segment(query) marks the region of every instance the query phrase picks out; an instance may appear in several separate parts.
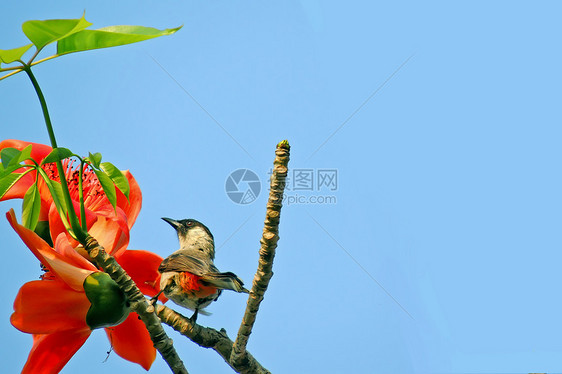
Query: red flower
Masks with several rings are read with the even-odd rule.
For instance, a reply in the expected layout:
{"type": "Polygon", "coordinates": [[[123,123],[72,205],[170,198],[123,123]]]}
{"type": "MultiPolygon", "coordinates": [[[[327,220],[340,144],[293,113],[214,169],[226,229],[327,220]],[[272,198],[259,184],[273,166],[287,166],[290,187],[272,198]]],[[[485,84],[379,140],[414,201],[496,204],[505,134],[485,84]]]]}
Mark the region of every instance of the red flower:
{"type": "MultiPolygon", "coordinates": [[[[57,237],[53,248],[37,235],[17,222],[14,211],[10,210],[6,215],[11,225],[32,252],[48,270],[42,280],[28,282],[22,286],[15,300],[11,323],[21,331],[33,334],[34,343],[22,373],[58,373],[87,339],[92,331],[86,322],[86,315],[91,305],[85,293],[83,284],[86,278],[98,271],[94,265],[76,252],[68,242],[62,233],[57,237]]],[[[137,317],[137,313],[131,312],[124,322],[116,326],[104,328],[116,353],[125,359],[137,363],[148,370],[155,358],[156,352],[145,326],[137,317]]],[[[163,259],[152,252],[133,250],[120,252],[116,258],[144,293],[152,296],[157,293],[158,277],[157,267],[163,259]]]]}
{"type": "MultiPolygon", "coordinates": [[[[122,172],[129,181],[130,191],[128,200],[119,189],[116,190],[117,196],[117,205],[115,211],[105,194],[94,172],[87,167],[83,174],[83,184],[87,226],[89,232],[110,254],[115,256],[125,251],[129,241],[129,230],[133,225],[140,211],[142,200],[142,196],[139,186],[129,171],[122,172]]],[[[62,231],[66,234],[73,247],[79,246],[66,231],[54,204],[50,193],[44,183],[40,182],[39,188],[42,201],[41,206],[40,220],[49,221],[50,237],[54,241],[62,231]]],[[[10,147],[22,150],[29,145],[32,145],[31,158],[39,164],[52,150],[51,146],[17,140],[5,140],[0,143],[0,150],[10,147]]],[[[63,161],[64,171],[76,212],[79,216],[78,170],[73,167],[73,162],[67,159],[63,161]]],[[[30,172],[15,184],[1,200],[23,198],[26,192],[36,179],[36,172],[30,172]]],[[[50,163],[42,166],[51,180],[59,181],[56,164],[50,163]]]]}

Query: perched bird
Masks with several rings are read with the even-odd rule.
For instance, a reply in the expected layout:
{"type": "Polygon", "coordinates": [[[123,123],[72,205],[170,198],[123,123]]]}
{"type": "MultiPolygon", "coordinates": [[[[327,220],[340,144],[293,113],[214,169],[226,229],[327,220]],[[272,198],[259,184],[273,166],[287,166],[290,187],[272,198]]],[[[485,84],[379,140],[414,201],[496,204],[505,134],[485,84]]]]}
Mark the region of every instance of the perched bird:
{"type": "Polygon", "coordinates": [[[215,255],[214,239],[209,229],[199,221],[192,219],[176,220],[168,218],[161,218],[176,229],[179,240],[180,248],[168,257],[163,260],[158,269],[161,274],[160,291],[151,301],[155,302],[162,291],[168,299],[181,306],[194,310],[194,315],[190,318],[192,322],[196,321],[199,311],[218,299],[223,289],[239,292],[250,293],[244,287],[241,279],[231,272],[220,273],[213,262],[215,255]]]}

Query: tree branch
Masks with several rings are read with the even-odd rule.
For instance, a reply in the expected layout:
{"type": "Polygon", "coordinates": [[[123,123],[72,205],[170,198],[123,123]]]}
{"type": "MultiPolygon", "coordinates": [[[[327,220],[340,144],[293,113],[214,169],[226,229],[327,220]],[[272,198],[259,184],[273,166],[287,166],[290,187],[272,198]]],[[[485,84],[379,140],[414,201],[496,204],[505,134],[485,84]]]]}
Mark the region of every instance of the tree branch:
{"type": "Polygon", "coordinates": [[[267,205],[265,222],[262,237],[260,241],[261,247],[259,252],[260,256],[257,271],[253,280],[252,288],[249,296],[245,313],[230,355],[230,361],[234,367],[241,365],[249,360],[249,355],[246,350],[247,343],[253,327],[261,301],[262,301],[270,280],[273,275],[272,267],[278,240],[279,238],[278,229],[285,185],[285,181],[287,176],[290,151],[290,145],[286,139],[277,145],[276,154],[272,176],[271,176],[269,197],[267,205]]]}
{"type": "Polygon", "coordinates": [[[155,347],[160,353],[164,360],[168,363],[174,374],[189,374],[173,346],[172,341],[166,334],[155,311],[153,306],[148,304],[144,296],[130,277],[121,267],[113,257],[109,255],[99,243],[92,237],[88,235],[85,241],[85,248],[90,256],[119,286],[125,293],[130,303],[132,310],[137,313],[146,326],[155,347]]]}
{"type": "Polygon", "coordinates": [[[218,331],[212,328],[201,326],[197,324],[193,324],[188,318],[163,305],[157,305],[156,311],[162,322],[170,326],[181,334],[187,337],[195,343],[202,347],[211,348],[217,352],[235,372],[242,373],[270,374],[270,372],[261,365],[250,353],[246,352],[244,362],[237,364],[233,363],[231,355],[233,342],[227,335],[225,330],[218,331]]]}
{"type": "Polygon", "coordinates": [[[269,199],[267,205],[263,234],[261,240],[260,256],[257,271],[255,275],[243,319],[235,343],[230,339],[223,328],[219,331],[212,328],[200,326],[184,316],[163,305],[158,305],[155,309],[160,320],[202,347],[211,348],[217,352],[234,371],[241,373],[271,374],[246,350],[247,342],[257,315],[258,309],[273,273],[272,268],[273,260],[279,237],[278,230],[286,177],[287,177],[290,146],[286,139],[277,145],[274,167],[271,179],[269,199]]]}

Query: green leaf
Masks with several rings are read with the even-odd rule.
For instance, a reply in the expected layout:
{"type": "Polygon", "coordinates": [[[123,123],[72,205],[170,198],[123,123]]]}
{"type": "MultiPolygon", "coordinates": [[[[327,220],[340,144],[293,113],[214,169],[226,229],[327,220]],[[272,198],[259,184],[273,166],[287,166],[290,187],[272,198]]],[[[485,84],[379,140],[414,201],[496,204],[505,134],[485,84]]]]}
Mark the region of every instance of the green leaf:
{"type": "Polygon", "coordinates": [[[2,162],[2,166],[6,169],[11,167],[16,166],[21,162],[25,160],[30,158],[31,154],[32,145],[29,145],[21,151],[15,148],[8,147],[3,149],[0,153],[0,157],[2,162]]]}
{"type": "Polygon", "coordinates": [[[124,292],[114,280],[105,272],[94,272],[85,279],[83,285],[85,293],[91,305],[86,315],[86,322],[91,329],[114,326],[119,324],[125,320],[128,316],[130,311],[130,304],[124,292]]]}
{"type": "MultiPolygon", "coordinates": [[[[3,149],[0,153],[1,162],[0,169],[0,179],[3,179],[17,170],[24,167],[34,168],[34,165],[20,165],[20,162],[24,160],[29,159],[31,154],[31,144],[21,151],[15,148],[7,148],[3,149]]],[[[29,170],[24,173],[26,173],[32,170],[29,170]]]]}
{"type": "Polygon", "coordinates": [[[68,211],[66,203],[64,197],[62,187],[60,183],[50,179],[46,172],[41,168],[37,168],[37,169],[48,188],[58,213],[65,227],[73,237],[75,237],[71,227],[68,221],[67,215],[68,211]]]}
{"type": "Polygon", "coordinates": [[[103,156],[99,153],[93,153],[95,154],[89,153],[89,157],[85,158],[85,161],[90,162],[94,167],[98,169],[100,168],[100,164],[102,157],[103,156]]]}
{"type": "Polygon", "coordinates": [[[176,28],[160,30],[151,27],[122,25],[120,26],[112,26],[103,28],[96,30],[83,30],[58,41],[57,46],[57,54],[61,55],[64,54],[95,49],[111,47],[135,43],[153,38],[172,34],[179,30],[182,26],[176,28]]]}
{"type": "Polygon", "coordinates": [[[26,173],[10,173],[0,179],[0,199],[18,182],[26,173]]]}
{"type": "Polygon", "coordinates": [[[38,222],[34,231],[38,235],[46,242],[50,245],[48,246],[54,247],[51,236],[49,226],[49,222],[47,221],[38,221],[38,222]]]}
{"type": "Polygon", "coordinates": [[[128,199],[130,190],[129,184],[128,180],[119,169],[109,162],[105,162],[100,165],[101,168],[109,177],[115,184],[116,186],[128,199]]]}
{"type": "Polygon", "coordinates": [[[22,150],[19,157],[17,162],[18,164],[23,161],[27,159],[31,158],[32,145],[30,144],[22,150]]]}
{"type": "Polygon", "coordinates": [[[58,212],[61,218],[65,218],[67,210],[65,202],[61,184],[49,178],[45,171],[40,168],[36,169],[39,171],[41,176],[43,180],[47,186],[52,197],[58,212]]]}
{"type": "Polygon", "coordinates": [[[68,210],[68,208],[66,204],[62,187],[61,183],[56,181],[52,180],[49,179],[50,182],[46,184],[48,184],[53,200],[54,201],[56,206],[65,213],[65,217],[68,210]]]}
{"type": "Polygon", "coordinates": [[[116,199],[117,201],[115,186],[113,182],[107,174],[103,171],[94,169],[94,171],[109,201],[112,205],[115,210],[116,206],[116,199]]]}
{"type": "Polygon", "coordinates": [[[0,153],[0,157],[4,168],[8,168],[12,160],[16,159],[17,160],[18,159],[20,154],[21,154],[21,151],[15,148],[8,147],[10,148],[4,148],[0,153]]]}
{"type": "Polygon", "coordinates": [[[66,148],[59,147],[54,149],[53,149],[42,162],[42,165],[45,164],[56,162],[70,157],[73,156],[73,152],[66,148]]]}
{"type": "Polygon", "coordinates": [[[0,179],[1,179],[19,169],[25,167],[31,168],[35,168],[35,166],[33,165],[22,165],[18,164],[12,165],[7,168],[4,168],[0,163],[0,179]]]}
{"type": "Polygon", "coordinates": [[[34,20],[23,22],[22,29],[24,33],[32,43],[36,46],[38,50],[49,44],[78,32],[92,25],[91,23],[85,20],[85,14],[79,19],[62,19],[40,20],[34,20]]]}
{"type": "Polygon", "coordinates": [[[22,217],[23,225],[27,228],[34,231],[36,227],[39,220],[39,215],[41,207],[41,199],[39,191],[35,182],[27,191],[25,195],[24,195],[22,211],[22,217]]]}
{"type": "MultiPolygon", "coordinates": [[[[20,59],[29,49],[33,44],[29,44],[24,46],[12,49],[6,50],[0,50],[0,62],[7,64],[14,62],[20,59]]],[[[1,68],[1,63],[0,66],[1,68]]]]}

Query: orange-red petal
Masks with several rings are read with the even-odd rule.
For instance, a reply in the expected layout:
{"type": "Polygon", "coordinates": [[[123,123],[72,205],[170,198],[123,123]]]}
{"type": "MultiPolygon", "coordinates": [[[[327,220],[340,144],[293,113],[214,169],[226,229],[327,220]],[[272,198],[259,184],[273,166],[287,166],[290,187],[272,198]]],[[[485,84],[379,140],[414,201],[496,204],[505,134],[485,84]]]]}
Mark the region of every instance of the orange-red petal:
{"type": "MultiPolygon", "coordinates": [[[[158,272],[158,268],[163,259],[158,255],[148,251],[140,250],[127,250],[116,259],[119,263],[135,282],[143,294],[150,296],[156,295],[160,290],[159,284],[160,280],[160,273],[158,272]]],[[[168,300],[161,294],[160,300],[164,302],[168,300]]]]}
{"type": "Polygon", "coordinates": [[[25,283],[20,289],[14,302],[14,312],[10,319],[13,326],[23,332],[37,334],[46,334],[63,331],[89,328],[85,320],[90,304],[84,292],[77,292],[69,288],[63,281],[56,280],[41,280],[25,283]]]}
{"type": "Polygon", "coordinates": [[[121,357],[129,361],[137,363],[142,366],[145,370],[149,370],[156,357],[156,350],[153,346],[150,336],[144,324],[138,317],[137,313],[131,312],[128,317],[124,322],[117,326],[105,329],[109,340],[115,352],[121,357]]]}
{"type": "Polygon", "coordinates": [[[43,144],[24,141],[12,139],[7,139],[0,142],[0,151],[6,148],[15,148],[19,150],[23,150],[25,148],[29,145],[32,145],[31,158],[35,160],[35,161],[39,163],[52,151],[52,147],[43,144]]]}
{"type": "MultiPolygon", "coordinates": [[[[0,200],[3,201],[18,198],[24,198],[25,194],[29,188],[35,181],[35,171],[32,172],[24,176],[13,186],[6,193],[0,200]]],[[[22,169],[15,171],[18,173],[25,171],[22,169]]]]}
{"type": "MultiPolygon", "coordinates": [[[[57,237],[58,237],[60,233],[64,233],[68,236],[70,241],[70,236],[68,235],[65,227],[60,217],[55,204],[51,202],[48,213],[49,229],[52,241],[54,242],[57,237]]],[[[72,243],[78,245],[78,242],[75,241],[72,243]]]]}
{"type": "Polygon", "coordinates": [[[96,211],[97,219],[88,230],[90,235],[95,238],[105,249],[110,254],[114,256],[118,256],[125,251],[129,242],[129,228],[127,225],[127,219],[124,212],[118,207],[114,210],[110,205],[102,208],[96,211]]]}
{"type": "Polygon", "coordinates": [[[96,270],[94,266],[86,269],[77,267],[63,255],[58,253],[36,234],[18,223],[13,208],[6,215],[10,224],[32,252],[41,262],[45,266],[73,289],[77,291],[83,290],[83,283],[86,277],[96,270]]]}
{"type": "Polygon", "coordinates": [[[128,180],[130,189],[129,196],[128,200],[117,188],[117,206],[121,207],[125,213],[127,217],[128,225],[129,228],[132,228],[139,214],[142,204],[142,194],[139,186],[135,179],[129,171],[130,170],[126,170],[122,172],[128,180]]]}
{"type": "Polygon", "coordinates": [[[63,256],[67,262],[79,268],[88,270],[97,271],[97,269],[94,264],[77,252],[77,250],[70,245],[65,234],[61,232],[55,241],[55,250],[63,256]]]}
{"type": "MultiPolygon", "coordinates": [[[[74,248],[80,245],[79,242],[73,239],[66,229],[58,212],[55,204],[51,201],[49,206],[48,213],[49,228],[52,240],[54,241],[59,235],[61,233],[65,233],[69,241],[74,248]]],[[[87,209],[85,209],[85,213],[86,217],[87,227],[91,227],[91,225],[96,221],[97,217],[94,213],[87,209]]],[[[80,207],[79,202],[73,200],[73,205],[76,213],[79,218],[80,216],[80,207]]]]}
{"type": "Polygon", "coordinates": [[[26,363],[22,370],[22,374],[54,374],[59,373],[70,359],[85,342],[91,333],[90,329],[84,329],[80,330],[72,330],[43,335],[34,335],[34,342],[26,363]]]}
{"type": "MultiPolygon", "coordinates": [[[[129,228],[127,225],[127,219],[124,212],[118,206],[114,211],[112,205],[107,205],[95,211],[85,210],[88,230],[89,234],[97,240],[104,248],[108,253],[114,256],[126,250],[129,240],[129,228]]],[[[49,227],[52,238],[56,238],[60,233],[65,233],[70,244],[74,247],[78,247],[80,244],[72,238],[65,228],[59,215],[55,205],[52,203],[49,212],[49,227]]],[[[75,202],[75,209],[80,206],[75,202]]]]}

